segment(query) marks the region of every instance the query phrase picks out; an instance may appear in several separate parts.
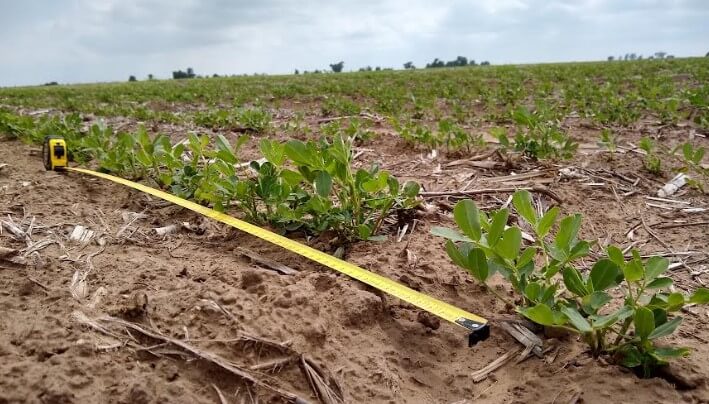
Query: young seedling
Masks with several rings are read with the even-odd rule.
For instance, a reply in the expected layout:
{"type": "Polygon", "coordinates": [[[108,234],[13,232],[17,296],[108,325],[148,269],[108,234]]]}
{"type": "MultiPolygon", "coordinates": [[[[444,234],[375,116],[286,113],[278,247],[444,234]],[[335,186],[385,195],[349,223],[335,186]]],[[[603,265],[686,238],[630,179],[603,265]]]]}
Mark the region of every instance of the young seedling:
{"type": "Polygon", "coordinates": [[[608,129],[603,129],[601,132],[600,139],[598,143],[600,146],[606,148],[609,153],[609,160],[614,160],[616,150],[617,150],[616,136],[608,129]]]}
{"type": "Polygon", "coordinates": [[[657,175],[661,173],[661,159],[657,155],[655,149],[655,143],[651,139],[647,137],[642,137],[639,143],[639,148],[646,153],[645,157],[643,161],[644,167],[651,173],[657,175]]]}

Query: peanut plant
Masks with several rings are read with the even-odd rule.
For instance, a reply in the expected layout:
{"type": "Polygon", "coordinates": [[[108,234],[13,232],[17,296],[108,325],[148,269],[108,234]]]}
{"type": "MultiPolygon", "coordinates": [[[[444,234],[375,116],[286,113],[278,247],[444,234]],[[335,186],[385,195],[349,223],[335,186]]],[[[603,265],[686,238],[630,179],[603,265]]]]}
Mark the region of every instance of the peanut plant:
{"type": "Polygon", "coordinates": [[[651,139],[647,137],[642,137],[639,143],[639,148],[645,152],[645,157],[643,161],[643,164],[646,170],[651,173],[657,175],[661,173],[661,160],[657,153],[655,143],[651,139]]]}
{"type": "Polygon", "coordinates": [[[174,194],[223,211],[233,208],[243,213],[249,221],[258,224],[268,224],[284,231],[302,230],[311,235],[333,230],[343,242],[384,239],[381,232],[385,220],[392,212],[411,209],[418,204],[419,185],[411,180],[402,184],[392,175],[376,166],[356,169],[353,164],[353,143],[365,136],[363,128],[354,123],[344,129],[338,126],[330,128],[328,137],[315,142],[260,140],[259,147],[265,161],[257,160],[242,164],[238,153],[250,137],[240,135],[233,146],[223,135],[217,135],[214,141],[204,135],[190,134],[184,141],[173,144],[167,136],[161,134],[151,137],[142,125],[133,133],[113,133],[113,128],[94,123],[85,133],[80,133],[78,116],[42,119],[38,124],[31,119],[21,119],[9,114],[0,117],[3,132],[31,143],[40,143],[46,133],[62,134],[67,140],[71,159],[85,163],[94,160],[99,170],[135,180],[145,180],[174,194]]]}
{"type": "MultiPolygon", "coordinates": [[[[472,200],[464,200],[457,203],[453,211],[455,221],[460,231],[438,227],[432,229],[432,233],[446,238],[446,251],[453,262],[469,272],[473,278],[485,286],[496,272],[509,283],[517,297],[517,311],[529,320],[546,327],[560,328],[579,335],[588,345],[593,356],[609,355],[619,364],[637,370],[640,375],[648,378],[660,366],[667,364],[669,360],[686,355],[687,348],[657,345],[657,340],[672,334],[683,320],[678,312],[689,304],[709,304],[709,289],[699,288],[691,296],[669,291],[673,279],[662,275],[668,270],[669,260],[655,256],[644,261],[635,249],[627,259],[616,246],[608,246],[602,259],[597,260],[586,275],[578,267],[578,261],[589,256],[591,244],[578,238],[582,218],[580,214],[573,214],[560,219],[554,231],[560,211],[556,206],[540,216],[534,209],[528,191],[517,191],[513,197],[514,208],[525,225],[533,230],[535,242],[524,247],[521,226],[507,226],[510,211],[503,209],[488,214],[480,212],[472,200]]],[[[508,303],[508,299],[488,287],[491,292],[508,303]]]]}

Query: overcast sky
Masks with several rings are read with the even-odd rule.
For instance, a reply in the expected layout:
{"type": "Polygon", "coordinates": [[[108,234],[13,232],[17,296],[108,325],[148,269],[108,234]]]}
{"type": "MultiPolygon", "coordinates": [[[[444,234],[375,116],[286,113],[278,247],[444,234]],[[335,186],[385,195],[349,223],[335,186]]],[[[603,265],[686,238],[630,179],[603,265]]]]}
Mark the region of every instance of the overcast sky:
{"type": "Polygon", "coordinates": [[[421,67],[436,57],[449,61],[459,54],[479,61],[488,59],[492,64],[590,60],[598,60],[631,52],[647,55],[660,50],[679,56],[702,56],[709,51],[709,0],[467,0],[366,0],[354,1],[332,0],[62,0],[0,0],[0,86],[34,84],[52,81],[65,82],[126,81],[131,74],[143,79],[150,73],[160,78],[168,78],[173,70],[193,67],[197,74],[290,73],[296,68],[302,70],[327,69],[330,62],[344,61],[346,72],[366,65],[398,68],[408,60],[421,67]]]}

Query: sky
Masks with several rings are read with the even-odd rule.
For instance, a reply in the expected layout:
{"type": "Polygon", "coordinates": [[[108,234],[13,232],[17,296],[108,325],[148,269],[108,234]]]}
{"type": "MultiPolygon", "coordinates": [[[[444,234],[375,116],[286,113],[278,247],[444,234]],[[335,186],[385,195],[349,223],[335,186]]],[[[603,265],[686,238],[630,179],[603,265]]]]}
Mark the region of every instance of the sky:
{"type": "Polygon", "coordinates": [[[345,61],[345,72],[367,66],[400,68],[408,60],[421,67],[435,58],[452,61],[459,55],[478,61],[486,60],[496,64],[598,60],[633,52],[646,56],[662,50],[676,56],[704,56],[709,50],[709,0],[424,0],[249,0],[0,0],[0,86],[33,85],[53,81],[61,83],[124,81],[132,74],[141,80],[152,74],[157,78],[170,78],[172,71],[192,67],[197,74],[290,74],[295,70],[329,69],[329,64],[345,61]]]}

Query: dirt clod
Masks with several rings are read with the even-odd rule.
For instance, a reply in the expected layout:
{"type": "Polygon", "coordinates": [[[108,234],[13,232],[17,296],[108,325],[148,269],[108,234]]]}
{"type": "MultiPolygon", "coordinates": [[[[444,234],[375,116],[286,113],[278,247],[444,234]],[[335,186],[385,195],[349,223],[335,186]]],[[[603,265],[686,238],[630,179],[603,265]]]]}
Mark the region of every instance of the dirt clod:
{"type": "Polygon", "coordinates": [[[417,321],[422,324],[426,327],[430,329],[435,330],[439,329],[441,323],[439,318],[427,312],[423,311],[419,311],[417,317],[417,321]]]}

